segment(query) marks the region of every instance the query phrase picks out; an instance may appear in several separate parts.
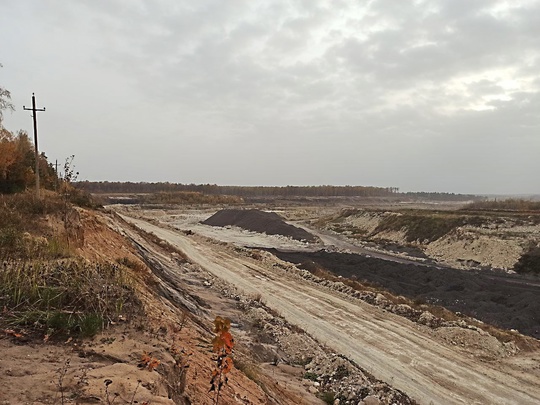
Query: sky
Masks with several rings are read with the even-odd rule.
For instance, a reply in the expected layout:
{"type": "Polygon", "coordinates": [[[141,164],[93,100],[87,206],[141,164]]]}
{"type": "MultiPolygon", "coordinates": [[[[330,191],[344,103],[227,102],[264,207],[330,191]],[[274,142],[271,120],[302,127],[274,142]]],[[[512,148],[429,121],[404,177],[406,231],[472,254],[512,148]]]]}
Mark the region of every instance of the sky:
{"type": "Polygon", "coordinates": [[[22,129],[32,134],[32,116],[21,107],[30,107],[32,93],[36,93],[37,107],[47,110],[38,114],[39,147],[49,158],[62,164],[71,154],[80,180],[206,183],[225,185],[353,185],[397,187],[402,191],[430,191],[481,194],[540,194],[540,0],[330,0],[85,0],[0,0],[0,86],[10,91],[16,112],[4,114],[4,126],[11,131],[22,129]]]}

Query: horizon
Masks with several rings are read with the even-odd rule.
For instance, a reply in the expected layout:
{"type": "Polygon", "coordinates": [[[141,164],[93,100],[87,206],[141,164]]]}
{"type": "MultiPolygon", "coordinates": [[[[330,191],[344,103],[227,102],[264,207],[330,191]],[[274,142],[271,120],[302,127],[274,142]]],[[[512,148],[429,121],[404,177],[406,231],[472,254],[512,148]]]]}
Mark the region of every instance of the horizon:
{"type": "MultiPolygon", "coordinates": [[[[75,184],[84,182],[95,183],[102,183],[106,182],[111,183],[155,184],[166,184],[190,186],[190,185],[199,186],[209,185],[213,186],[222,187],[257,188],[275,188],[298,187],[361,187],[383,189],[394,188],[396,187],[386,187],[370,185],[334,184],[306,184],[300,185],[296,184],[278,185],[269,185],[253,184],[249,185],[231,184],[205,183],[190,183],[159,181],[136,181],[132,180],[124,181],[96,180],[76,180],[75,184]]],[[[468,193],[461,193],[449,191],[409,190],[403,190],[399,189],[395,192],[398,194],[404,194],[411,193],[418,194],[422,193],[431,194],[446,194],[468,196],[487,197],[496,198],[500,197],[521,198],[540,198],[540,193],[536,194],[525,193],[521,194],[490,194],[468,193]]]]}

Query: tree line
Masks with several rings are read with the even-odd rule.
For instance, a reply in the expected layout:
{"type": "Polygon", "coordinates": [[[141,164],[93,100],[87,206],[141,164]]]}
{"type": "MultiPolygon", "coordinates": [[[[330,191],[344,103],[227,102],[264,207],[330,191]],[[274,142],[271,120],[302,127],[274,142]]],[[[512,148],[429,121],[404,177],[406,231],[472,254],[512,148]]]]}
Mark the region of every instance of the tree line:
{"type": "Polygon", "coordinates": [[[75,183],[78,187],[92,193],[148,193],[171,192],[196,192],[211,195],[229,195],[243,197],[350,197],[358,196],[363,197],[381,197],[395,195],[398,189],[366,186],[332,186],[328,185],[314,186],[221,186],[214,184],[187,184],[163,182],[116,182],[102,181],[96,182],[83,181],[75,183]]]}

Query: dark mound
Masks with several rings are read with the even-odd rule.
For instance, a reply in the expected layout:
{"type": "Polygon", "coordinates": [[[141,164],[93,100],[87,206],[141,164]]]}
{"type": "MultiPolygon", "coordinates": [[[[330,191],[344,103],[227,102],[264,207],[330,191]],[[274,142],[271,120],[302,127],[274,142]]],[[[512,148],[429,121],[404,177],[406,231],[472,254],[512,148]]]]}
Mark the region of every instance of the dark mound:
{"type": "Polygon", "coordinates": [[[402,295],[412,299],[419,299],[434,304],[443,306],[450,310],[460,312],[505,329],[516,329],[524,334],[540,339],[540,278],[535,278],[484,271],[475,272],[398,263],[354,254],[320,252],[310,253],[283,252],[269,250],[274,254],[284,260],[297,264],[308,269],[315,264],[335,274],[344,277],[367,281],[378,285],[398,295],[402,295]]]}
{"type": "Polygon", "coordinates": [[[269,212],[265,212],[254,209],[249,210],[229,209],[225,209],[218,212],[206,220],[202,222],[203,224],[222,227],[228,225],[241,227],[247,230],[263,233],[270,235],[281,235],[289,237],[296,240],[312,242],[316,242],[316,237],[304,230],[286,223],[282,217],[275,213],[269,212]]]}

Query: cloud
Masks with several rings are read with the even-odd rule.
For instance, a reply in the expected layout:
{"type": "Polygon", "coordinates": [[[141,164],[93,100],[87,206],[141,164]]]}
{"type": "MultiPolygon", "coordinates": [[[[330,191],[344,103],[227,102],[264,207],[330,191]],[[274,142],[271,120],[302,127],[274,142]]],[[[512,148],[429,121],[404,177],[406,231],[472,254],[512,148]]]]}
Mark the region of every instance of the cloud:
{"type": "MultiPolygon", "coordinates": [[[[540,2],[446,0],[430,1],[307,1],[252,0],[151,1],[65,2],[53,0],[1,2],[0,45],[3,52],[2,85],[11,90],[18,106],[34,91],[47,102],[42,128],[56,134],[43,143],[60,156],[75,153],[81,172],[91,179],[160,180],[233,184],[364,184],[400,187],[404,189],[479,192],[540,192],[532,173],[540,168],[529,152],[540,147],[540,141],[533,135],[538,129],[540,2]],[[518,179],[497,183],[489,173],[513,173],[518,179]],[[95,156],[104,156],[101,166],[94,166],[95,156]],[[198,166],[200,154],[208,159],[198,166]]],[[[27,125],[29,120],[18,112],[11,119],[14,127],[27,125]]]]}

